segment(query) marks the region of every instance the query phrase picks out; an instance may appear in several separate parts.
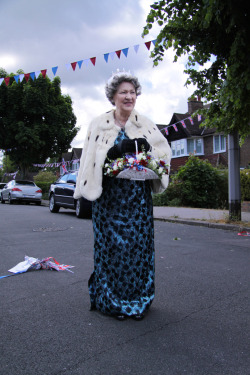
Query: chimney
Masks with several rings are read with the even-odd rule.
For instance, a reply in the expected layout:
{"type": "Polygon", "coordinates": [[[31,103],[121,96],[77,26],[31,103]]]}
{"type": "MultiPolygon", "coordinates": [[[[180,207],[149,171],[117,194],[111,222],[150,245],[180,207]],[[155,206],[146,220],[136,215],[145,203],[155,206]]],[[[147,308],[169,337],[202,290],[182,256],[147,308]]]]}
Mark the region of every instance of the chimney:
{"type": "Polygon", "coordinates": [[[202,102],[200,97],[198,95],[197,99],[194,97],[190,97],[188,101],[188,113],[191,114],[195,112],[196,110],[204,108],[203,107],[203,102],[202,102]]]}

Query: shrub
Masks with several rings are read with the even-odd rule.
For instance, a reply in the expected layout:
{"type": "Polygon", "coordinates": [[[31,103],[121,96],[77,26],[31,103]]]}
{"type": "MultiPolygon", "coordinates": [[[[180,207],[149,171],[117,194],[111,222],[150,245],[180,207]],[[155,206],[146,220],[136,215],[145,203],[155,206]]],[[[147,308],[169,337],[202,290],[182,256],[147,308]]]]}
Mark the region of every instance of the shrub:
{"type": "Polygon", "coordinates": [[[48,199],[48,196],[50,185],[56,181],[57,177],[52,172],[48,171],[40,171],[35,177],[34,175],[34,180],[37,185],[42,189],[43,195],[43,199],[48,199]]]}
{"type": "Polygon", "coordinates": [[[228,193],[227,170],[219,171],[208,162],[200,159],[195,156],[190,156],[185,165],[180,168],[177,174],[172,177],[172,181],[162,196],[158,195],[154,195],[154,205],[164,205],[181,206],[186,206],[204,208],[228,208],[228,193]]]}
{"type": "Polygon", "coordinates": [[[241,171],[240,176],[241,174],[241,197],[242,201],[250,201],[250,169],[246,169],[246,170],[241,171]]]}
{"type": "Polygon", "coordinates": [[[57,178],[53,172],[47,171],[40,171],[34,178],[35,183],[40,182],[48,182],[52,183],[56,181],[57,178]]]}

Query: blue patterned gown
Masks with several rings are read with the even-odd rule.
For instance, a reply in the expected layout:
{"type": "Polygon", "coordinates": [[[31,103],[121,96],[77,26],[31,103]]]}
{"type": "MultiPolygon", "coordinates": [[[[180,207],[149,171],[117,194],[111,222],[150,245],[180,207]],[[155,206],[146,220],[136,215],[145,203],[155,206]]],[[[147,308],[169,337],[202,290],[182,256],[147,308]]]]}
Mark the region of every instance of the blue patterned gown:
{"type": "MultiPolygon", "coordinates": [[[[92,216],[94,233],[94,271],[89,280],[89,290],[92,309],[96,308],[105,314],[114,315],[124,314],[129,316],[146,313],[154,298],[154,237],[152,196],[149,181],[134,181],[104,176],[103,183],[103,192],[100,198],[93,202],[92,216]]],[[[128,137],[122,129],[115,142],[116,143],[128,137]]]]}

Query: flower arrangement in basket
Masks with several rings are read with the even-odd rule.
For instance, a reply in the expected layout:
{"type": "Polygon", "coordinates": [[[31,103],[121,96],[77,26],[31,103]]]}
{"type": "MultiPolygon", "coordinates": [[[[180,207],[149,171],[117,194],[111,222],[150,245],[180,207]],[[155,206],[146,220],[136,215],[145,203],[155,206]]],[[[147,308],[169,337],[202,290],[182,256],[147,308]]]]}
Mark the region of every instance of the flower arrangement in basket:
{"type": "Polygon", "coordinates": [[[108,160],[110,161],[103,166],[105,176],[121,178],[136,180],[159,179],[164,175],[168,173],[168,166],[164,160],[160,159],[159,160],[153,157],[151,152],[140,151],[133,154],[127,154],[121,158],[118,158],[114,160],[108,160]]]}

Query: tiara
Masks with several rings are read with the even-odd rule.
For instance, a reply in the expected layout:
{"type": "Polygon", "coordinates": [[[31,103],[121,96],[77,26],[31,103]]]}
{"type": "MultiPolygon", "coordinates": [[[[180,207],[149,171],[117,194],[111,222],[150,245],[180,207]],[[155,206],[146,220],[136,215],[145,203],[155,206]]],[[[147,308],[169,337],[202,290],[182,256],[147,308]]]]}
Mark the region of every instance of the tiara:
{"type": "Polygon", "coordinates": [[[121,77],[121,76],[126,78],[130,78],[134,77],[132,73],[129,71],[125,71],[123,68],[123,71],[120,71],[118,68],[116,72],[112,72],[112,74],[110,78],[108,79],[107,84],[110,85],[114,78],[117,77],[121,77]]]}

